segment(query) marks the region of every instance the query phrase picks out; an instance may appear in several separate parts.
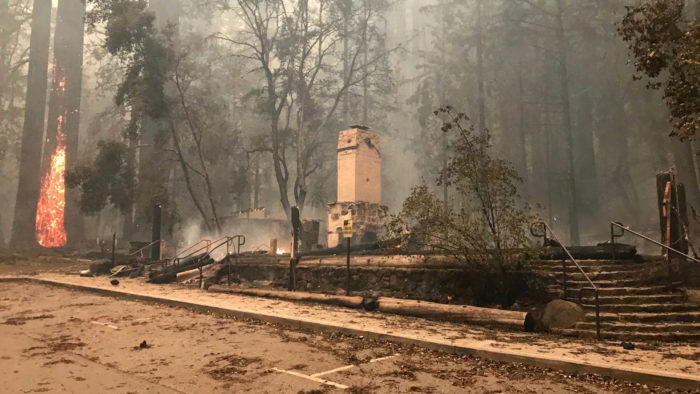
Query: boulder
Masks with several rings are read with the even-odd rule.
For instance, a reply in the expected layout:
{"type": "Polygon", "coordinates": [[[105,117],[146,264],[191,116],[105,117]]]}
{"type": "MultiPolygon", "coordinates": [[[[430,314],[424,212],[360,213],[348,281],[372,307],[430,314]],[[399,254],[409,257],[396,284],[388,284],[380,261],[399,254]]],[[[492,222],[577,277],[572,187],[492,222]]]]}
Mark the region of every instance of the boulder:
{"type": "Polygon", "coordinates": [[[549,330],[553,328],[560,328],[564,329],[573,327],[576,323],[582,321],[585,316],[585,312],[581,306],[572,302],[558,299],[550,302],[546,305],[542,312],[541,322],[542,326],[545,330],[549,330]]]}

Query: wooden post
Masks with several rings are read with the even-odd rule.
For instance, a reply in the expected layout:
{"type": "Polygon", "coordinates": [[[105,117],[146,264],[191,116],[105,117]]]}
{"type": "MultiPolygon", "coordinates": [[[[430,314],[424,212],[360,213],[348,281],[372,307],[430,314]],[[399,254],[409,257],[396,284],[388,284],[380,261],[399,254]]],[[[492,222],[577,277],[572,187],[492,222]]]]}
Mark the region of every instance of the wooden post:
{"type": "MultiPolygon", "coordinates": [[[[162,218],[161,213],[162,213],[161,204],[154,205],[153,215],[152,238],[152,242],[156,241],[161,240],[161,222],[162,218]]],[[[151,256],[152,260],[157,261],[161,260],[161,246],[159,242],[156,247],[155,244],[151,246],[151,256]]]]}
{"type": "Polygon", "coordinates": [[[301,224],[299,208],[295,206],[291,208],[292,236],[292,249],[290,253],[290,277],[289,290],[294,291],[296,287],[296,275],[295,268],[296,264],[299,260],[298,251],[299,242],[301,234],[301,224]]]}
{"type": "Polygon", "coordinates": [[[351,238],[346,238],[347,242],[347,249],[346,270],[346,295],[350,295],[350,284],[351,280],[350,267],[350,254],[351,238]]]}

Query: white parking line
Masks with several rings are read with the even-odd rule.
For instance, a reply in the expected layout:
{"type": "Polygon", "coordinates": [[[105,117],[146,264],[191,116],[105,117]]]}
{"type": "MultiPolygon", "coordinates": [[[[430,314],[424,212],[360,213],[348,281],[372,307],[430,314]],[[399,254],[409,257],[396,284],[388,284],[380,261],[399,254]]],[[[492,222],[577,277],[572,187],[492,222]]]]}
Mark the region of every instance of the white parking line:
{"type": "Polygon", "coordinates": [[[106,323],[99,322],[97,321],[91,321],[92,324],[103,326],[117,330],[118,330],[118,328],[117,326],[106,323]]]}
{"type": "Polygon", "coordinates": [[[310,380],[321,384],[333,386],[340,389],[348,389],[349,386],[344,385],[330,381],[307,375],[298,372],[292,371],[284,370],[276,368],[272,368],[272,370],[279,372],[288,374],[294,376],[310,380]]]}
{"type": "Polygon", "coordinates": [[[398,353],[393,355],[372,359],[368,362],[371,363],[372,363],[386,360],[400,356],[399,355],[398,353]]]}
{"type": "MultiPolygon", "coordinates": [[[[326,375],[346,370],[351,369],[358,365],[351,364],[326,371],[317,373],[309,375],[313,377],[317,377],[326,375]]],[[[387,360],[399,356],[399,354],[395,354],[388,356],[372,359],[367,362],[369,363],[373,363],[387,360]]]]}
{"type": "MultiPolygon", "coordinates": [[[[330,381],[318,378],[319,377],[337,372],[351,369],[358,366],[357,365],[351,364],[326,371],[317,373],[310,375],[303,374],[298,372],[280,369],[276,368],[272,368],[272,370],[279,372],[306,379],[323,384],[333,386],[337,388],[344,389],[348,389],[349,387],[345,385],[330,381]]],[[[373,363],[387,360],[399,356],[399,353],[393,355],[372,359],[367,362],[369,363],[373,363]]]]}
{"type": "Polygon", "coordinates": [[[347,365],[345,366],[336,368],[328,371],[317,373],[311,375],[309,376],[316,377],[317,377],[337,372],[349,369],[356,367],[356,365],[347,365]]]}

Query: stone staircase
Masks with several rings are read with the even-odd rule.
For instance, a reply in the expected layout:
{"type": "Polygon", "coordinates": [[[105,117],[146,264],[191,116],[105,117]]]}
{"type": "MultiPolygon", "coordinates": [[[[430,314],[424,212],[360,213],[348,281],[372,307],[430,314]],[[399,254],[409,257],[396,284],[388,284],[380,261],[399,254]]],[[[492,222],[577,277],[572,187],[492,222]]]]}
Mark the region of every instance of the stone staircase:
{"type": "MultiPolygon", "coordinates": [[[[599,289],[601,339],[632,341],[667,341],[696,342],[700,341],[700,306],[686,302],[686,294],[680,283],[668,284],[666,263],[660,259],[653,259],[642,262],[598,260],[582,260],[577,262],[599,289]]],[[[553,331],[563,335],[595,338],[596,332],[595,307],[595,298],[592,290],[582,290],[591,286],[578,269],[572,263],[567,262],[566,274],[567,286],[566,292],[562,289],[563,270],[561,261],[545,261],[537,264],[535,268],[547,276],[551,285],[549,291],[554,298],[561,298],[581,304],[586,311],[585,320],[568,329],[558,329],[553,331]]]]}

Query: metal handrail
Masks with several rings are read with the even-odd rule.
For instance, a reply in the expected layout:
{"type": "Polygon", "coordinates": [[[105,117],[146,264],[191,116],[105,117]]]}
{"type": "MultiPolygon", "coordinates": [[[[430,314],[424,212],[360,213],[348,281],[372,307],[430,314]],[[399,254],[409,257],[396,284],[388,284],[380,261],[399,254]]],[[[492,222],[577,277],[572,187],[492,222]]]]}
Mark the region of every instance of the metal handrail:
{"type": "MultiPolygon", "coordinates": [[[[581,288],[579,291],[579,302],[581,298],[581,291],[591,289],[594,291],[595,299],[596,329],[596,339],[600,341],[600,316],[599,293],[599,289],[585,272],[563,243],[559,239],[549,226],[543,221],[538,221],[544,228],[544,232],[543,230],[545,240],[547,239],[546,232],[549,231],[553,240],[557,242],[568,257],[568,258],[578,269],[591,286],[590,288],[581,288]]],[[[566,293],[567,289],[566,280],[566,268],[565,259],[562,260],[563,267],[562,272],[563,278],[564,292],[566,293]]],[[[532,232],[532,225],[531,230],[532,232]]]]}
{"type": "MultiPolygon", "coordinates": [[[[245,237],[237,235],[235,236],[224,236],[209,244],[208,246],[220,241],[224,241],[212,248],[207,250],[207,253],[210,254],[222,246],[226,245],[226,258],[228,262],[228,268],[229,282],[230,280],[230,258],[229,260],[230,253],[230,249],[229,249],[232,244],[234,239],[238,238],[238,250],[240,250],[240,246],[244,244],[245,237]],[[240,237],[243,237],[243,242],[241,243],[240,237]]],[[[199,284],[200,288],[202,287],[203,277],[203,266],[198,267],[199,273],[199,284]]]]}
{"type": "Polygon", "coordinates": [[[173,260],[178,258],[182,256],[181,255],[203,242],[206,242],[208,246],[209,245],[211,244],[211,240],[207,239],[202,239],[189,246],[180,252],[176,254],[173,258],[173,260]]]}
{"type": "Polygon", "coordinates": [[[624,226],[623,223],[610,221],[611,244],[613,260],[615,259],[615,244],[614,240],[624,235],[625,231],[629,232],[638,237],[650,242],[667,250],[666,258],[667,262],[669,287],[673,290],[674,286],[671,262],[671,252],[675,253],[695,262],[700,264],[700,260],[669,246],[663,244],[629,228],[629,226],[624,226]],[[623,231],[619,234],[615,234],[614,232],[615,226],[623,231]]]}
{"type": "MultiPolygon", "coordinates": [[[[700,263],[700,260],[690,256],[669,246],[665,245],[642,234],[637,232],[630,229],[629,226],[625,226],[621,223],[617,222],[610,222],[611,226],[611,238],[615,238],[620,237],[626,231],[631,233],[656,245],[666,249],[670,251],[685,257],[695,262],[700,263]],[[613,235],[612,230],[615,226],[623,230],[622,234],[617,234],[613,235]]],[[[611,240],[613,251],[613,257],[614,255],[615,245],[612,239],[611,240]]]]}
{"type": "Polygon", "coordinates": [[[128,256],[133,256],[154,245],[154,244],[162,242],[163,241],[159,239],[159,240],[152,241],[152,242],[132,253],[128,254],[128,256]]]}
{"type": "Polygon", "coordinates": [[[209,248],[214,244],[230,237],[226,236],[224,236],[217,239],[209,242],[205,245],[202,247],[191,252],[185,256],[178,257],[173,259],[173,263],[177,265],[181,261],[196,254],[196,253],[200,252],[205,249],[206,249],[208,254],[212,251],[209,248]]]}

